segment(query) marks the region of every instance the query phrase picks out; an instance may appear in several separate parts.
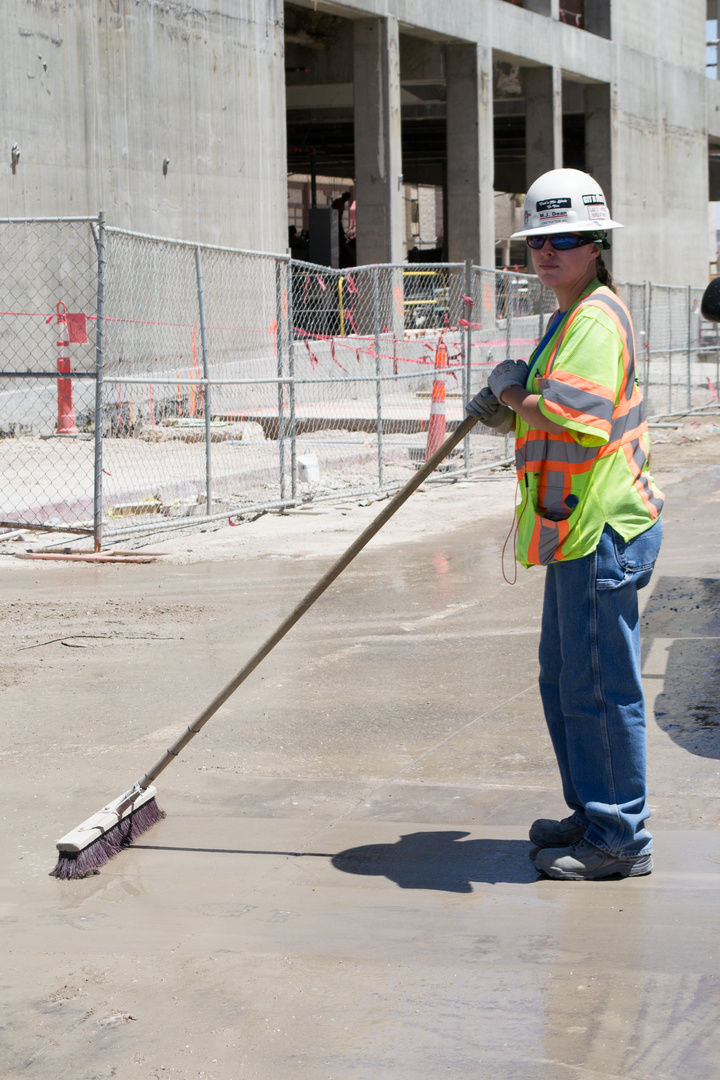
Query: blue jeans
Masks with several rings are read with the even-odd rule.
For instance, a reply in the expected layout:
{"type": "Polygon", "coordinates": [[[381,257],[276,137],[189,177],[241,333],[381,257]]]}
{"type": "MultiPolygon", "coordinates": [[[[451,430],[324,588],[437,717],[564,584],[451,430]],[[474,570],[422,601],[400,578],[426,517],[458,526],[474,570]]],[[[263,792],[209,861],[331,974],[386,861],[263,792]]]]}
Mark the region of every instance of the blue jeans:
{"type": "Polygon", "coordinates": [[[540,668],[539,684],[546,720],[560,771],[564,796],[576,822],[587,826],[586,840],[611,855],[638,856],[650,853],[653,841],[643,822],[650,816],[646,804],[646,743],[644,699],[641,678],[641,659],[637,591],[649,582],[663,535],[660,518],[647,530],[627,543],[607,524],[595,551],[582,558],[548,565],[539,652],[540,668]]]}

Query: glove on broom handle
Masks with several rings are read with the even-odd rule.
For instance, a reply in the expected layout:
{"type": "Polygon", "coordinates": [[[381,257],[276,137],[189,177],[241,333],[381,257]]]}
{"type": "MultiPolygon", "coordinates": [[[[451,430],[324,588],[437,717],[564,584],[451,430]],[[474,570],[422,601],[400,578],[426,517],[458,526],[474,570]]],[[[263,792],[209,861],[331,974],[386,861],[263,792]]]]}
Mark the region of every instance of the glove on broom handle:
{"type": "Polygon", "coordinates": [[[184,748],[234,692],[332,583],[356,556],[451,451],[470,431],[479,420],[473,416],[467,416],[410,481],[399,491],[345,552],[308,593],[305,597],[233,679],[186,730],[135,786],[144,791],[184,748]]]}

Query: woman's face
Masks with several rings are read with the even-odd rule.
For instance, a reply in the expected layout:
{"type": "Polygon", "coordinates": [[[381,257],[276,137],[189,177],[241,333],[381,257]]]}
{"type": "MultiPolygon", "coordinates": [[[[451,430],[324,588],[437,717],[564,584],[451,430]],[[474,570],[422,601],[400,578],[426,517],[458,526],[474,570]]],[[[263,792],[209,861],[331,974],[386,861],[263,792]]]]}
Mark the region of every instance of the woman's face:
{"type": "Polygon", "coordinates": [[[548,237],[540,250],[531,249],[532,260],[535,271],[543,285],[553,290],[557,295],[559,290],[562,296],[580,292],[595,277],[596,267],[596,260],[600,253],[599,247],[595,244],[590,244],[573,249],[557,251],[553,248],[548,237]]]}

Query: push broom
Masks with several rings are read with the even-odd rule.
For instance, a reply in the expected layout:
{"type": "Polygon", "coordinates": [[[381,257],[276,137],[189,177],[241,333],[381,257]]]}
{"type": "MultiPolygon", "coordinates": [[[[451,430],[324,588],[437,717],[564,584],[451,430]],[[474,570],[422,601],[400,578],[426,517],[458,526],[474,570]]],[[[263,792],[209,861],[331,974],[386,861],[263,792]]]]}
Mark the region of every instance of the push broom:
{"type": "Polygon", "coordinates": [[[63,879],[76,879],[95,874],[112,857],[130,844],[165,815],[156,803],[154,781],[185,747],[357,555],[452,450],[470,431],[478,421],[475,416],[467,416],[410,480],[393,498],[278,627],[237,674],[151,768],[127,791],[59,840],[56,845],[60,856],[51,876],[63,879]]]}

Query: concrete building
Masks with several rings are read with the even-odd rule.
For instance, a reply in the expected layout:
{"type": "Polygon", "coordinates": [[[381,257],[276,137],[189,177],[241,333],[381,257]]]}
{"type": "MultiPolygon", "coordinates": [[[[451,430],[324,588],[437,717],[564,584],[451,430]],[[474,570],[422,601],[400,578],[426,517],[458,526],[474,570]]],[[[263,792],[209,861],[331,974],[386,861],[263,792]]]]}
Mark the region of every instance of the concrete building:
{"type": "Polygon", "coordinates": [[[643,0],[297,0],[165,0],[4,0],[0,13],[2,64],[0,214],[11,216],[84,213],[103,208],[110,222],[143,231],[264,250],[286,250],[289,222],[302,224],[315,187],[318,207],[351,190],[358,262],[404,261],[409,245],[436,246],[451,260],[470,258],[489,266],[522,260],[525,252],[506,243],[516,199],[539,172],[565,163],[591,171],[605,188],[614,216],[628,227],[614,235],[613,268],[622,279],[704,283],[710,262],[709,201],[720,200],[720,83],[706,76],[706,33],[718,13],[718,0],[664,0],[661,19],[643,0]]]}
{"type": "Polygon", "coordinates": [[[109,223],[145,232],[280,252],[287,247],[287,208],[283,15],[283,0],[166,0],[3,0],[0,10],[1,97],[0,126],[0,216],[85,214],[104,209],[109,223]]]}

